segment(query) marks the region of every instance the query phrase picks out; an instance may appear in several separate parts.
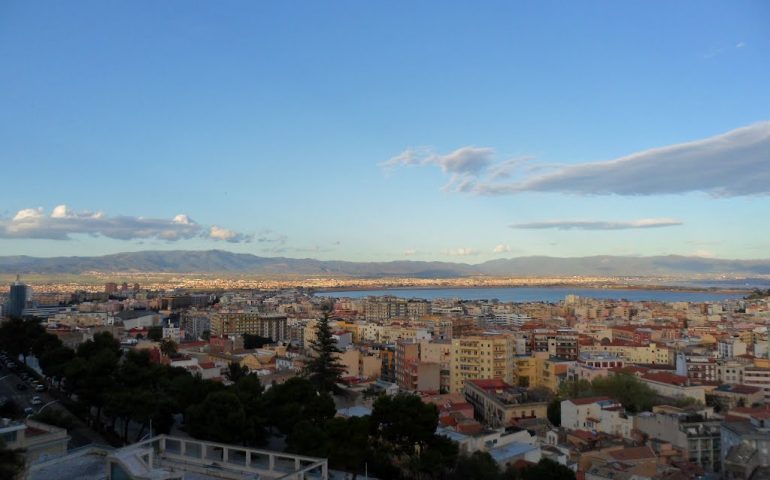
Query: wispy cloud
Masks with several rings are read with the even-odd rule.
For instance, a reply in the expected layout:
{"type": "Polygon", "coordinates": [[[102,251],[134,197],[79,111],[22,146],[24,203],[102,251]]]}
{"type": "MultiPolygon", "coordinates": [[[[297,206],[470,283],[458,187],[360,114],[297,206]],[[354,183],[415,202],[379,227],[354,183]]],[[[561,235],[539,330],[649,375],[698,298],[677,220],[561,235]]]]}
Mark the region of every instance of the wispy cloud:
{"type": "Polygon", "coordinates": [[[414,249],[407,249],[403,251],[403,255],[406,256],[413,256],[417,254],[417,251],[414,249]]]}
{"type": "Polygon", "coordinates": [[[531,177],[519,182],[504,184],[479,184],[473,189],[477,194],[513,194],[530,191],[582,194],[650,195],[661,194],[675,194],[699,191],[718,196],[767,195],[770,191],[770,122],[762,122],[701,140],[647,150],[613,160],[562,167],[556,171],[531,177]]]}
{"type": "Polygon", "coordinates": [[[725,45],[713,48],[707,51],[701,55],[704,59],[711,59],[735,50],[741,49],[746,47],[747,43],[743,41],[740,41],[732,45],[727,46],[725,45]]]}
{"type": "Polygon", "coordinates": [[[540,172],[535,164],[516,170],[516,178],[506,181],[518,163],[531,161],[531,157],[497,162],[492,161],[493,148],[465,147],[443,156],[430,153],[421,156],[410,149],[380,165],[388,169],[400,165],[417,165],[436,164],[450,177],[445,190],[483,195],[513,195],[528,192],[551,192],[584,195],[620,195],[637,196],[703,192],[715,197],[728,197],[770,194],[770,121],[764,121],[700,140],[649,149],[611,160],[573,165],[547,165],[548,171],[540,172]]]}
{"type": "Polygon", "coordinates": [[[478,249],[468,248],[458,248],[454,249],[451,249],[444,252],[446,254],[450,256],[473,256],[478,255],[481,253],[478,249]]]}
{"type": "Polygon", "coordinates": [[[110,217],[101,212],[76,212],[64,205],[58,205],[48,214],[40,207],[19,210],[13,217],[0,218],[0,238],[68,240],[73,235],[81,234],[104,237],[121,240],[154,239],[173,241],[200,237],[237,243],[251,241],[251,236],[215,226],[207,228],[199,224],[183,213],[171,219],[165,219],[124,216],[110,217]]]}
{"type": "Polygon", "coordinates": [[[618,230],[659,228],[683,225],[681,221],[669,218],[653,218],[651,219],[643,219],[631,221],[604,221],[582,220],[557,220],[512,224],[511,227],[518,229],[540,229],[577,230],[618,230]]]}

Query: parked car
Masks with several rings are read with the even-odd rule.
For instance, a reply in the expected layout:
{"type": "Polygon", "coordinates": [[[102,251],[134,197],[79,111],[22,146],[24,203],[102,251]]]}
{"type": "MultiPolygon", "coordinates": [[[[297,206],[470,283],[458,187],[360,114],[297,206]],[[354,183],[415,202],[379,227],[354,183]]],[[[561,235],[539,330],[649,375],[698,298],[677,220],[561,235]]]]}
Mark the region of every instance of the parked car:
{"type": "Polygon", "coordinates": [[[8,368],[9,368],[13,369],[17,367],[17,365],[13,362],[12,361],[7,364],[8,368]]]}
{"type": "Polygon", "coordinates": [[[47,389],[45,385],[37,385],[35,388],[36,391],[39,392],[45,392],[47,389]]]}
{"type": "Polygon", "coordinates": [[[42,399],[38,396],[34,396],[31,401],[31,404],[34,405],[42,405],[43,403],[42,399]]]}
{"type": "Polygon", "coordinates": [[[33,414],[35,413],[34,409],[30,407],[26,407],[24,410],[24,414],[28,416],[33,414]]]}

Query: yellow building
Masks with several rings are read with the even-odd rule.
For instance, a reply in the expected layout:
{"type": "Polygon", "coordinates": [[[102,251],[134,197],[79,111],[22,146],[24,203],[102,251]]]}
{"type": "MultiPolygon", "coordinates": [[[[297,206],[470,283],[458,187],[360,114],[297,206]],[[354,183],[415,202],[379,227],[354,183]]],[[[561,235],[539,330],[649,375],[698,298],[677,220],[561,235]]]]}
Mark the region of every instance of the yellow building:
{"type": "Polygon", "coordinates": [[[492,334],[463,337],[452,339],[452,350],[450,364],[450,393],[459,393],[463,391],[465,380],[474,379],[500,379],[509,384],[513,384],[515,367],[514,360],[514,339],[512,335],[492,334]]]}

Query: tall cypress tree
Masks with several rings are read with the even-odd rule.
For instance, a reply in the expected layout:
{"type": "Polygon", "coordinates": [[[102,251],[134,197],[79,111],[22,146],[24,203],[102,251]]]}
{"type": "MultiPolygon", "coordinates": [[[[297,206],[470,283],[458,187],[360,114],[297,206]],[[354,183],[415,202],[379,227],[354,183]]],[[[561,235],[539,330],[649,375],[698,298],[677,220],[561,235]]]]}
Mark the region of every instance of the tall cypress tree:
{"type": "Polygon", "coordinates": [[[329,323],[329,309],[325,307],[322,317],[318,322],[316,328],[316,339],[309,344],[312,351],[312,357],[308,362],[305,369],[305,375],[311,383],[315,386],[317,390],[325,392],[335,392],[339,390],[337,384],[345,371],[345,367],[340,362],[337,355],[342,352],[337,345],[336,341],[332,336],[332,332],[329,323]]]}

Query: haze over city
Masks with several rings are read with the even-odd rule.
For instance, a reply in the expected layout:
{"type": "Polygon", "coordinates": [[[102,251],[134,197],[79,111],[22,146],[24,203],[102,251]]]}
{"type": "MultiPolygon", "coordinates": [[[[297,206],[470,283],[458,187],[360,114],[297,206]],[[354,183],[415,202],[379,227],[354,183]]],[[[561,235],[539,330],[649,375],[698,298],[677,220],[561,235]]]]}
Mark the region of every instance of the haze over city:
{"type": "Polygon", "coordinates": [[[91,2],[57,3],[4,2],[0,10],[0,56],[8,66],[0,75],[0,154],[5,182],[0,193],[0,254],[41,256],[98,255],[137,250],[225,250],[258,255],[359,261],[438,260],[478,263],[495,258],[540,255],[567,257],[594,255],[679,255],[742,259],[766,258],[770,240],[766,217],[770,179],[769,5],[764,2],[671,2],[643,3],[485,2],[480,4],[392,2],[271,3],[91,2]]]}

